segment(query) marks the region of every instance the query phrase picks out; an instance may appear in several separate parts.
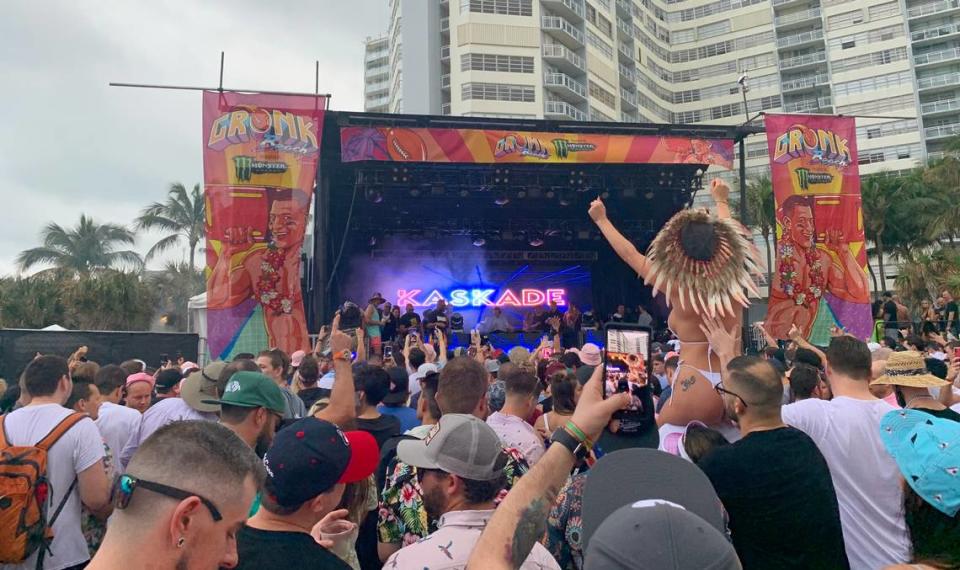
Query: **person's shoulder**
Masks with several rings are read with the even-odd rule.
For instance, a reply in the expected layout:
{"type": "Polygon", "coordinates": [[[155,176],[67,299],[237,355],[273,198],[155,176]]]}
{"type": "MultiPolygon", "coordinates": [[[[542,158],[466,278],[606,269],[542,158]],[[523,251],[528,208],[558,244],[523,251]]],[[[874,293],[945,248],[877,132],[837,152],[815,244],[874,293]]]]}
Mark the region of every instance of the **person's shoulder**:
{"type": "Polygon", "coordinates": [[[542,544],[537,541],[524,563],[519,567],[522,569],[542,569],[559,570],[560,566],[549,550],[542,544]]]}

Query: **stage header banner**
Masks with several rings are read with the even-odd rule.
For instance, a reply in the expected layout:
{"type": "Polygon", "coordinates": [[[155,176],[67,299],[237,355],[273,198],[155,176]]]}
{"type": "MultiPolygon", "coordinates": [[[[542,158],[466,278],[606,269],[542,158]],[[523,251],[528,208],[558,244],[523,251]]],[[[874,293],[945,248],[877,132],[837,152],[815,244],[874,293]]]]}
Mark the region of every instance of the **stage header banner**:
{"type": "Polygon", "coordinates": [[[829,345],[831,327],[837,326],[862,339],[867,339],[873,331],[866,266],[867,261],[859,178],[855,120],[847,117],[789,115],[765,115],[765,121],[776,206],[777,236],[776,263],[768,306],[767,327],[774,336],[781,339],[788,338],[791,325],[795,324],[803,335],[816,345],[829,345]]]}
{"type": "Polygon", "coordinates": [[[571,133],[525,132],[467,129],[364,127],[345,127],[340,130],[342,162],[372,161],[499,164],[506,163],[695,164],[713,165],[728,169],[733,168],[733,140],[674,137],[571,133]]]}
{"type": "Polygon", "coordinates": [[[203,92],[203,145],[207,246],[207,348],[212,359],[227,359],[240,352],[255,353],[274,346],[288,353],[310,349],[300,282],[300,257],[315,178],[326,98],[321,97],[203,92]]]}

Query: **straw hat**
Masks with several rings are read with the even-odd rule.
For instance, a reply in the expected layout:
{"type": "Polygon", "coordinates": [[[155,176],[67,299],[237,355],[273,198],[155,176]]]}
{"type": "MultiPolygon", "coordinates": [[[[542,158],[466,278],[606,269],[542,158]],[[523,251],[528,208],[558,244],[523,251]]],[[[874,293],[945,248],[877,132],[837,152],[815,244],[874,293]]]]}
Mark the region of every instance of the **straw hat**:
{"type": "Polygon", "coordinates": [[[893,352],[886,362],[885,374],[872,382],[873,385],[892,385],[921,388],[947,386],[949,382],[941,379],[928,372],[926,368],[923,355],[914,351],[893,352]]]}

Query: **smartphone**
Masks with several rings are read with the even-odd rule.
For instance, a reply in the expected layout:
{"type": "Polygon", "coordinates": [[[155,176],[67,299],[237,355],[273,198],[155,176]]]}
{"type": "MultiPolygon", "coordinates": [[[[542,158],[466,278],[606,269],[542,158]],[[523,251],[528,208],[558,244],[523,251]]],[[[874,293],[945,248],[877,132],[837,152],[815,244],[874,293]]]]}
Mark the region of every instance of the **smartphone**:
{"type": "Polygon", "coordinates": [[[388,358],[392,358],[393,354],[393,346],[390,344],[386,344],[384,347],[383,351],[383,355],[385,359],[388,358]]]}
{"type": "Polygon", "coordinates": [[[168,354],[161,354],[160,359],[160,366],[161,368],[168,365],[170,362],[170,358],[168,354]]]}
{"type": "Polygon", "coordinates": [[[956,359],[960,359],[960,347],[955,347],[954,350],[954,358],[956,359]]]}
{"type": "Polygon", "coordinates": [[[651,331],[648,327],[623,323],[610,323],[605,328],[604,357],[604,399],[616,393],[626,392],[632,395],[631,403],[626,411],[639,411],[641,407],[638,389],[647,384],[650,373],[650,353],[651,331]]]}

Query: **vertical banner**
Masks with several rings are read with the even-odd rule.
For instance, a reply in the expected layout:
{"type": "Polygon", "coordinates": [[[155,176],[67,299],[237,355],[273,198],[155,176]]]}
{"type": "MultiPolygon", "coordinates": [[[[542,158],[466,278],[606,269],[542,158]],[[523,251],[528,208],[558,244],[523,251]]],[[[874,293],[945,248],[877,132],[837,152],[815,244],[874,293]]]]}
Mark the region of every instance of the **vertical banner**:
{"type": "Polygon", "coordinates": [[[207,307],[207,346],[212,359],[226,359],[243,352],[256,353],[267,348],[279,348],[288,353],[310,349],[300,282],[300,258],[317,167],[326,99],[322,97],[203,92],[203,146],[206,219],[207,307]]]}
{"type": "Polygon", "coordinates": [[[866,266],[867,260],[862,211],[854,119],[845,117],[789,115],[766,115],[765,121],[776,207],[777,230],[776,265],[770,290],[767,319],[768,329],[776,338],[785,339],[794,323],[813,344],[824,345],[829,343],[831,326],[839,326],[861,339],[867,339],[873,331],[866,266]]]}

